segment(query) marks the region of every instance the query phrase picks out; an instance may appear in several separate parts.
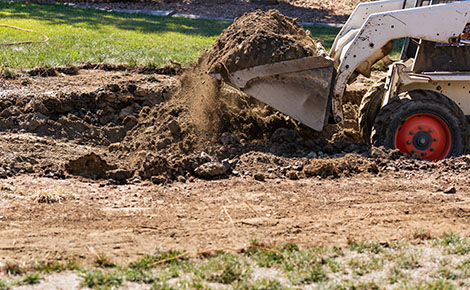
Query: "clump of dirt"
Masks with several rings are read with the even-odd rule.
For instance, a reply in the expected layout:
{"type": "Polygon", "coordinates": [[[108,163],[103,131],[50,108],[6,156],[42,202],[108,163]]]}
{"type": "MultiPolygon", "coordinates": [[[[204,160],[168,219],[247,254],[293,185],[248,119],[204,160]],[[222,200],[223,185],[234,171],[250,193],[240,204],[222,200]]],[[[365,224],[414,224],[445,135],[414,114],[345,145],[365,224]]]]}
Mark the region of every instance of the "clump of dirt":
{"type": "Polygon", "coordinates": [[[318,176],[322,178],[331,177],[350,176],[354,174],[366,172],[371,173],[378,173],[378,168],[376,163],[367,159],[363,156],[355,154],[348,154],[343,157],[331,159],[315,159],[310,162],[310,164],[306,165],[303,170],[304,174],[308,177],[318,176]]]}
{"type": "Polygon", "coordinates": [[[78,159],[68,161],[65,165],[65,169],[69,174],[78,175],[92,179],[107,178],[107,171],[111,170],[116,169],[116,166],[109,164],[98,155],[92,152],[88,154],[78,158],[78,159]]]}
{"type": "Polygon", "coordinates": [[[266,12],[258,10],[254,12],[245,14],[239,18],[219,36],[209,53],[209,71],[213,73],[219,73],[230,72],[259,65],[317,55],[317,43],[311,36],[295,19],[287,17],[281,14],[276,10],[270,10],[266,12]]]}

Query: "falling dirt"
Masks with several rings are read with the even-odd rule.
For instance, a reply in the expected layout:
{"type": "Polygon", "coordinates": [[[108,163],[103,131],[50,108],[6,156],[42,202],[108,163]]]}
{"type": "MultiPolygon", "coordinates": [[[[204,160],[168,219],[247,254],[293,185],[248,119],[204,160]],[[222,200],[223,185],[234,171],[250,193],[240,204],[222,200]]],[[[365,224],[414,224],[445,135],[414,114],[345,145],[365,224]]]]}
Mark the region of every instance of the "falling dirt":
{"type": "Polygon", "coordinates": [[[246,14],[239,18],[222,33],[218,38],[210,51],[208,56],[209,62],[209,72],[216,73],[231,72],[259,65],[317,55],[317,43],[312,37],[295,19],[287,17],[281,14],[276,10],[270,10],[266,12],[257,9],[257,11],[246,14]]]}

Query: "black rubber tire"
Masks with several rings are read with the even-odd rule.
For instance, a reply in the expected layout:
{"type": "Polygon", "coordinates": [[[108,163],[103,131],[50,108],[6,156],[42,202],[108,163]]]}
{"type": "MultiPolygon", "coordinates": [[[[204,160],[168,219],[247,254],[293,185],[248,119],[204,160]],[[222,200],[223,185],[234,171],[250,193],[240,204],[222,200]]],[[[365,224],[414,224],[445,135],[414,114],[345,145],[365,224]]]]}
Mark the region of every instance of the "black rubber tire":
{"type": "Polygon", "coordinates": [[[359,110],[359,129],[363,140],[367,143],[371,143],[371,134],[375,119],[379,111],[386,92],[385,87],[385,79],[382,79],[374,84],[362,98],[359,110]]]}
{"type": "Polygon", "coordinates": [[[421,90],[415,90],[393,98],[390,101],[387,105],[383,107],[377,115],[372,129],[371,140],[373,145],[378,146],[383,146],[387,148],[394,148],[395,136],[396,132],[402,123],[409,117],[415,114],[424,113],[428,113],[437,116],[445,122],[451,134],[452,144],[448,157],[461,155],[465,152],[469,135],[469,127],[466,118],[464,114],[457,104],[444,95],[433,91],[421,90]]]}

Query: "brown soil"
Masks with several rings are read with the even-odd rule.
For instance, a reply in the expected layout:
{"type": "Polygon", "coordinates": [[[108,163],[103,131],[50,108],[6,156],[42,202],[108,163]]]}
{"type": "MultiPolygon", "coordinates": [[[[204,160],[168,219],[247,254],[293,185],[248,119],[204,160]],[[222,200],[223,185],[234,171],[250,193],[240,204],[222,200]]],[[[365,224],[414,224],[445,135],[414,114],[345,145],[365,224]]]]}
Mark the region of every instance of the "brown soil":
{"type": "Polygon", "coordinates": [[[210,73],[231,72],[259,65],[317,55],[317,44],[310,34],[306,32],[302,26],[298,24],[296,19],[289,18],[281,14],[276,10],[270,10],[266,12],[260,10],[246,14],[239,18],[231,25],[218,37],[208,55],[209,69],[210,73]]]}
{"type": "MultiPolygon", "coordinates": [[[[367,173],[335,179],[268,179],[264,182],[257,181],[250,177],[237,177],[211,182],[200,180],[189,183],[175,183],[170,186],[159,186],[150,184],[100,187],[100,183],[81,181],[76,179],[56,180],[25,175],[7,179],[2,182],[0,205],[2,210],[0,221],[0,262],[32,263],[36,261],[74,258],[80,261],[92,262],[95,253],[105,253],[113,262],[124,263],[157,249],[167,250],[171,249],[186,250],[243,246],[253,238],[263,241],[280,243],[293,242],[306,246],[325,244],[343,245],[349,239],[368,239],[381,242],[406,236],[418,230],[438,234],[450,231],[467,234],[470,208],[470,188],[467,181],[469,162],[458,160],[466,166],[458,171],[446,166],[439,166],[435,169],[396,172],[387,169],[381,176],[367,173]],[[46,204],[33,201],[32,196],[38,192],[49,192],[53,190],[60,190],[72,196],[61,203],[46,204]],[[453,184],[457,189],[457,194],[445,194],[441,191],[453,184]]],[[[252,171],[269,172],[276,164],[260,162],[252,171]]]]}

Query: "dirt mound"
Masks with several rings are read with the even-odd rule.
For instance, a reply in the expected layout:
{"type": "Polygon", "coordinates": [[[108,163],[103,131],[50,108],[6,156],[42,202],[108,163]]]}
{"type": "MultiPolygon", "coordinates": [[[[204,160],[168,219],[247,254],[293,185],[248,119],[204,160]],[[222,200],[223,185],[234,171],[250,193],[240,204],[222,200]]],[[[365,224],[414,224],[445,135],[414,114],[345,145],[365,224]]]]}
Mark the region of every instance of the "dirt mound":
{"type": "Polygon", "coordinates": [[[254,12],[246,14],[239,18],[218,37],[209,54],[209,71],[213,73],[218,73],[226,71],[231,72],[253,66],[317,55],[317,44],[310,34],[304,30],[302,26],[298,24],[296,19],[290,18],[283,15],[276,10],[270,10],[266,12],[258,10],[254,12]]]}
{"type": "MultiPolygon", "coordinates": [[[[191,68],[178,77],[173,77],[174,71],[161,71],[170,75],[161,74],[147,75],[143,70],[137,71],[123,67],[99,65],[100,70],[86,64],[73,75],[65,68],[58,69],[55,76],[38,73],[36,77],[9,80],[0,85],[3,89],[0,93],[0,130],[7,133],[24,135],[29,133],[82,147],[49,152],[32,139],[22,145],[23,157],[14,159],[7,156],[0,163],[0,176],[8,176],[26,172],[55,177],[64,178],[64,160],[75,160],[92,151],[110,163],[116,171],[87,172],[85,165],[75,170],[65,170],[69,174],[114,180],[120,182],[134,178],[162,183],[174,180],[185,181],[198,176],[195,170],[213,162],[223,164],[226,177],[241,171],[254,171],[247,167],[237,168],[239,158],[252,151],[283,158],[281,167],[286,168],[297,163],[292,158],[310,158],[330,156],[341,156],[347,153],[367,154],[369,147],[355,142],[354,136],[345,136],[337,125],[331,125],[321,134],[315,132],[264,104],[218,81],[207,74],[209,65],[207,53],[191,68]]],[[[355,133],[357,105],[347,103],[345,107],[346,124],[355,133]]],[[[282,177],[297,175],[282,169],[277,176],[282,177]]],[[[251,168],[257,168],[257,163],[250,163],[251,168]]],[[[57,144],[51,141],[47,146],[57,144]]],[[[214,178],[219,175],[215,169],[214,178]]],[[[299,178],[303,174],[298,171],[299,178]]]]}

